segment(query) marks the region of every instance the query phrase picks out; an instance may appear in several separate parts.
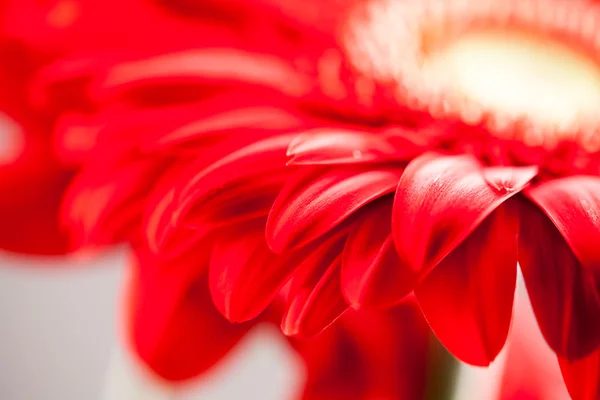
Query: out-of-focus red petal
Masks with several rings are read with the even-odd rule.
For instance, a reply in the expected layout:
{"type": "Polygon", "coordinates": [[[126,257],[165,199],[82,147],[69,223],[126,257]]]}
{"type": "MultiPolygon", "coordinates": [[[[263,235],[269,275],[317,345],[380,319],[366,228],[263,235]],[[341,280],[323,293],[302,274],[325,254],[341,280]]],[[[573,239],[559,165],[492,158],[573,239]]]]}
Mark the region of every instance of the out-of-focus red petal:
{"type": "Polygon", "coordinates": [[[172,259],[189,250],[191,246],[196,245],[213,229],[214,225],[205,225],[194,229],[183,226],[174,226],[172,222],[173,214],[177,205],[175,200],[177,191],[173,184],[189,166],[184,158],[166,169],[153,188],[152,192],[148,195],[144,205],[144,213],[142,219],[142,232],[144,232],[147,246],[154,254],[159,255],[163,259],[172,259]]]}
{"type": "Polygon", "coordinates": [[[413,290],[416,279],[414,272],[402,264],[398,258],[391,234],[391,216],[393,200],[391,197],[371,203],[351,228],[344,250],[342,270],[342,286],[345,297],[354,306],[388,306],[397,303],[406,295],[413,290]]]}
{"type": "Polygon", "coordinates": [[[349,307],[342,295],[340,284],[341,254],[345,240],[345,233],[335,233],[325,240],[301,262],[290,283],[288,309],[282,320],[282,330],[287,336],[310,337],[319,333],[336,320],[349,307]]]}
{"type": "Polygon", "coordinates": [[[286,159],[285,150],[293,137],[292,135],[280,135],[271,138],[256,142],[240,149],[222,158],[206,168],[198,170],[194,164],[190,168],[192,175],[185,178],[184,186],[179,197],[179,203],[174,218],[179,222],[192,207],[207,218],[214,219],[214,214],[221,215],[227,218],[227,212],[244,215],[250,213],[250,217],[260,216],[267,212],[271,202],[282,185],[288,173],[285,163],[286,159]],[[248,199],[267,199],[258,210],[246,209],[240,205],[248,205],[248,199]]]}
{"type": "Polygon", "coordinates": [[[333,229],[353,213],[370,202],[393,191],[401,174],[401,169],[384,166],[375,168],[371,167],[348,166],[343,168],[334,168],[316,167],[308,168],[289,180],[274,203],[267,224],[266,233],[269,246],[276,252],[305,245],[333,229]]]}
{"type": "Polygon", "coordinates": [[[205,275],[206,261],[202,256],[179,259],[176,265],[161,265],[150,253],[141,253],[133,270],[132,278],[128,283],[125,300],[128,312],[126,316],[126,334],[135,352],[152,371],[161,377],[171,381],[179,381],[193,378],[210,368],[224,356],[248,329],[249,325],[230,325],[217,311],[211,301],[205,275]]]}
{"type": "Polygon", "coordinates": [[[0,249],[22,253],[54,255],[63,254],[71,250],[68,235],[60,229],[59,216],[60,203],[64,192],[72,176],[72,171],[63,168],[53,155],[49,139],[38,132],[26,132],[14,123],[5,121],[0,113],[0,129],[4,129],[0,134],[0,219],[2,223],[0,230],[0,249]]]}
{"type": "Polygon", "coordinates": [[[339,128],[318,129],[300,135],[289,145],[288,154],[292,157],[288,164],[297,165],[314,165],[351,164],[381,162],[396,160],[409,160],[422,151],[419,145],[408,140],[398,141],[400,140],[391,141],[383,132],[363,131],[356,128],[339,128]]]}
{"type": "Polygon", "coordinates": [[[146,87],[183,84],[187,85],[200,84],[243,84],[258,85],[276,90],[289,95],[298,96],[306,95],[312,88],[310,80],[277,58],[268,55],[252,54],[239,50],[228,48],[203,48],[162,55],[118,64],[109,70],[104,77],[98,79],[93,89],[94,96],[100,99],[142,86],[146,87]],[[244,68],[239,67],[244,64],[244,68]]]}
{"type": "Polygon", "coordinates": [[[166,165],[159,162],[149,162],[143,159],[137,162],[124,165],[111,166],[93,166],[88,170],[81,173],[71,185],[63,203],[63,220],[67,226],[72,226],[81,237],[76,238],[77,245],[98,244],[105,244],[125,239],[123,233],[129,229],[132,224],[139,224],[142,214],[143,202],[150,189],[155,178],[166,165]]]}
{"type": "Polygon", "coordinates": [[[155,0],[130,0],[126,3],[115,0],[76,0],[72,1],[54,0],[40,2],[36,0],[6,0],[1,21],[6,33],[23,41],[35,48],[41,48],[47,51],[72,53],[106,49],[177,49],[197,45],[206,41],[206,37],[230,38],[237,27],[241,32],[242,24],[234,19],[235,14],[227,15],[216,8],[203,7],[203,20],[183,18],[158,7],[155,0]],[[131,30],[132,19],[135,19],[135,30],[131,30]],[[221,26],[214,21],[220,18],[221,26]],[[227,30],[223,28],[228,26],[227,22],[231,23],[227,30]]]}
{"type": "Polygon", "coordinates": [[[333,325],[316,337],[308,340],[292,341],[307,365],[307,380],[301,400],[354,400],[377,399],[424,399],[427,380],[427,368],[430,362],[429,345],[429,329],[419,309],[411,302],[383,312],[349,310],[333,325]]]}
{"type": "Polygon", "coordinates": [[[240,130],[245,131],[243,135],[256,140],[263,137],[301,126],[301,120],[281,107],[272,107],[248,104],[248,98],[241,93],[217,98],[217,102],[225,100],[231,109],[223,109],[223,104],[215,104],[213,99],[196,105],[192,108],[188,108],[189,116],[193,118],[191,122],[182,124],[176,129],[165,132],[161,132],[159,137],[146,138],[144,150],[163,149],[178,146],[177,150],[185,150],[195,143],[204,144],[223,138],[227,133],[236,133],[239,139],[245,140],[245,137],[239,137],[240,130]]]}
{"type": "Polygon", "coordinates": [[[569,359],[577,359],[587,355],[600,345],[600,250],[597,245],[600,241],[600,179],[588,177],[569,177],[543,183],[527,190],[526,194],[538,207],[526,201],[523,205],[519,259],[531,301],[542,332],[551,347],[559,356],[569,359]]]}
{"type": "Polygon", "coordinates": [[[529,167],[499,168],[485,169],[472,156],[445,156],[433,154],[426,154],[411,162],[406,169],[399,183],[396,194],[393,212],[392,232],[400,260],[419,274],[426,274],[455,248],[492,212],[502,203],[520,191],[537,174],[537,169],[529,167]]]}
{"type": "Polygon", "coordinates": [[[442,343],[459,359],[473,365],[486,366],[495,359],[505,343],[509,331],[516,282],[518,219],[519,215],[516,206],[509,202],[499,207],[481,223],[470,236],[441,261],[415,290],[416,295],[426,319],[442,343]]]}
{"type": "Polygon", "coordinates": [[[210,264],[209,277],[210,290],[217,309],[229,320],[233,322],[247,321],[254,318],[266,309],[295,270],[294,266],[299,263],[303,256],[299,254],[292,254],[284,256],[275,256],[268,247],[264,238],[264,230],[265,218],[261,218],[247,223],[233,226],[229,229],[224,229],[216,236],[210,264]]]}
{"type": "Polygon", "coordinates": [[[572,400],[597,400],[600,396],[600,350],[596,350],[587,357],[577,361],[569,361],[565,359],[559,359],[560,368],[566,385],[572,400]]]}

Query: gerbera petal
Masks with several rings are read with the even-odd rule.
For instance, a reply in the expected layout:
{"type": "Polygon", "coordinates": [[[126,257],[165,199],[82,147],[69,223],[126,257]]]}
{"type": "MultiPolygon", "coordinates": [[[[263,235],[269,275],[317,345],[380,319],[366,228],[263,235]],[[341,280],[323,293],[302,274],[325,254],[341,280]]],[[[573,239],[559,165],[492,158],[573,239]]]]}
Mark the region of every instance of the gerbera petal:
{"type": "Polygon", "coordinates": [[[160,86],[181,83],[191,84],[216,83],[221,80],[224,84],[233,83],[258,84],[264,87],[272,88],[285,93],[299,96],[308,93],[311,88],[310,81],[286,64],[278,59],[269,55],[253,54],[229,48],[203,48],[156,56],[119,64],[110,69],[105,76],[99,79],[94,86],[95,95],[100,98],[113,95],[117,92],[130,89],[141,85],[147,87],[153,85],[160,86]],[[244,64],[244,68],[239,67],[244,64]]]}
{"type": "Polygon", "coordinates": [[[400,180],[395,197],[392,228],[394,239],[400,260],[419,274],[426,274],[465,239],[481,222],[502,203],[520,191],[537,174],[537,169],[530,167],[513,167],[486,169],[471,156],[445,156],[433,154],[425,154],[409,164],[400,180]]]}
{"type": "Polygon", "coordinates": [[[493,361],[504,345],[508,334],[512,313],[512,307],[516,283],[518,219],[518,209],[510,202],[501,206],[485,219],[468,238],[442,260],[415,290],[416,295],[425,316],[436,335],[452,354],[461,360],[473,365],[486,366],[493,361]]]}
{"type": "Polygon", "coordinates": [[[377,200],[371,204],[353,225],[344,248],[342,271],[341,275],[343,291],[347,300],[354,306],[388,306],[398,302],[413,289],[416,279],[414,272],[402,264],[398,258],[394,245],[391,233],[391,217],[393,198],[377,200]]]}
{"type": "Polygon", "coordinates": [[[384,166],[373,168],[353,166],[342,168],[333,168],[317,167],[309,168],[290,179],[276,200],[269,216],[266,229],[267,240],[271,248],[276,252],[302,246],[314,240],[333,229],[353,213],[370,202],[393,191],[402,172],[400,168],[384,166]]]}
{"type": "Polygon", "coordinates": [[[223,230],[216,238],[210,263],[209,280],[211,293],[218,310],[229,320],[233,322],[247,321],[254,318],[266,309],[295,270],[294,266],[302,256],[296,254],[283,257],[274,255],[268,247],[264,238],[264,230],[265,218],[260,218],[245,224],[235,226],[235,231],[228,229],[223,230]]]}
{"type": "Polygon", "coordinates": [[[70,187],[63,202],[62,219],[69,226],[75,226],[79,232],[78,244],[103,244],[122,239],[119,234],[134,221],[138,221],[141,217],[140,207],[143,207],[143,200],[152,183],[152,177],[159,174],[164,165],[159,162],[152,163],[145,160],[119,167],[117,172],[111,173],[92,169],[80,174],[70,187]]]}
{"type": "Polygon", "coordinates": [[[525,193],[538,207],[524,201],[520,239],[520,263],[534,310],[544,337],[555,352],[566,359],[578,359],[592,352],[600,343],[600,252],[596,246],[600,241],[600,182],[597,178],[571,177],[547,182],[531,188],[525,193]]]}
{"type": "Polygon", "coordinates": [[[597,350],[590,355],[578,361],[570,361],[559,358],[559,363],[564,380],[570,395],[573,400],[597,400],[600,396],[600,350],[597,350]]]}
{"type": "Polygon", "coordinates": [[[142,223],[142,230],[145,234],[146,242],[150,250],[162,258],[174,258],[188,250],[192,246],[196,244],[212,230],[214,226],[205,224],[194,228],[172,225],[172,218],[176,205],[176,189],[172,186],[173,182],[187,167],[185,163],[172,165],[163,175],[146,201],[142,223]]]}
{"type": "Polygon", "coordinates": [[[196,257],[185,260],[185,265],[158,265],[156,259],[147,254],[142,254],[127,289],[126,297],[128,312],[126,324],[127,335],[136,353],[149,368],[164,379],[175,381],[180,381],[194,377],[210,368],[223,357],[248,329],[248,325],[230,325],[217,311],[212,304],[208,290],[207,283],[202,270],[206,268],[205,261],[196,257]]]}
{"type": "Polygon", "coordinates": [[[197,138],[200,136],[210,136],[210,134],[225,132],[238,129],[244,129],[259,132],[279,131],[300,126],[300,121],[292,115],[279,108],[259,107],[258,106],[250,107],[238,106],[234,111],[224,112],[197,120],[191,123],[171,132],[167,135],[162,136],[159,141],[160,146],[178,144],[182,142],[188,142],[190,138],[197,138]]]}
{"type": "Polygon", "coordinates": [[[323,242],[303,260],[290,282],[288,309],[282,320],[282,330],[286,335],[304,337],[311,337],[321,332],[343,314],[349,307],[342,295],[340,283],[340,275],[342,259],[341,254],[345,240],[345,235],[337,232],[323,242]]]}
{"type": "Polygon", "coordinates": [[[245,130],[244,135],[237,135],[239,148],[244,143],[268,136],[274,132],[281,132],[302,126],[303,122],[301,118],[291,113],[282,103],[284,99],[265,93],[259,96],[254,92],[236,91],[207,99],[185,107],[178,105],[177,110],[180,117],[174,120],[180,121],[174,129],[161,131],[154,135],[144,135],[142,147],[146,151],[170,149],[175,148],[179,151],[189,150],[190,144],[195,145],[209,143],[219,140],[226,134],[245,130]],[[268,106],[269,102],[277,102],[278,107],[268,106]]]}
{"type": "Polygon", "coordinates": [[[293,137],[292,135],[281,135],[254,143],[230,154],[206,168],[198,168],[194,163],[190,168],[193,176],[184,179],[185,185],[180,194],[175,219],[180,220],[193,206],[197,209],[201,204],[204,214],[211,215],[211,206],[221,208],[223,203],[243,202],[245,194],[250,194],[263,192],[270,193],[275,192],[281,187],[284,178],[287,174],[285,150],[293,137]]]}
{"type": "Polygon", "coordinates": [[[419,309],[413,302],[382,312],[359,310],[349,310],[333,325],[313,339],[292,341],[307,366],[307,379],[301,400],[354,400],[377,399],[424,399],[427,380],[427,368],[429,364],[429,329],[419,309]]]}
{"type": "Polygon", "coordinates": [[[355,164],[360,163],[383,162],[393,160],[406,160],[412,158],[422,150],[418,145],[408,140],[396,140],[391,142],[383,132],[366,131],[353,128],[336,127],[336,128],[319,129],[299,135],[290,145],[287,153],[292,157],[288,164],[326,165],[331,164],[355,164]]]}

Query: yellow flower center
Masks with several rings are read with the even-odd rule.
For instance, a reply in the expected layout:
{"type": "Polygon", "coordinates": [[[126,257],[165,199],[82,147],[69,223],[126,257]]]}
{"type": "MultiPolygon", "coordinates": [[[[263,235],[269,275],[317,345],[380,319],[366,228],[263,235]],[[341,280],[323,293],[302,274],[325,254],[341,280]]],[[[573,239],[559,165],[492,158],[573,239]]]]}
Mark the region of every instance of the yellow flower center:
{"type": "Polygon", "coordinates": [[[365,77],[391,91],[399,105],[426,112],[436,118],[463,121],[466,125],[485,126],[490,134],[501,138],[522,140],[527,145],[551,149],[563,142],[574,143],[589,152],[600,151],[600,22],[600,5],[591,2],[564,0],[428,0],[416,1],[372,0],[361,4],[350,17],[343,32],[345,49],[351,64],[361,77],[365,77]]]}
{"type": "Polygon", "coordinates": [[[486,29],[468,32],[435,49],[430,50],[423,60],[422,71],[426,79],[444,83],[445,89],[459,94],[488,110],[503,114],[511,118],[532,118],[566,130],[581,120],[600,113],[600,69],[597,63],[585,54],[551,38],[522,32],[497,29],[486,29]]]}

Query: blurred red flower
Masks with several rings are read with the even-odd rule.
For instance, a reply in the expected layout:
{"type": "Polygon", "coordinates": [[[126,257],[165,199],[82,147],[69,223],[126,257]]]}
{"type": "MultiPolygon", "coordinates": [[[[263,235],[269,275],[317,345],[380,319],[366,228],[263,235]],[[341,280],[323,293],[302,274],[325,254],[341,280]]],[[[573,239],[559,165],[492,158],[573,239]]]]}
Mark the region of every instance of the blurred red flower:
{"type": "MultiPolygon", "coordinates": [[[[213,302],[230,321],[246,322],[263,313],[287,283],[289,301],[281,324],[285,334],[312,337],[334,322],[350,307],[395,307],[413,291],[427,320],[443,344],[458,358],[474,365],[489,365],[505,344],[511,320],[517,268],[520,263],[537,321],[548,344],[562,361],[567,384],[584,378],[597,383],[597,363],[594,355],[600,344],[599,253],[594,247],[600,238],[599,124],[595,113],[600,105],[600,75],[595,37],[586,33],[600,13],[591,3],[560,0],[507,2],[408,2],[379,1],[336,3],[314,15],[328,15],[327,22],[263,0],[259,5],[281,17],[281,24],[253,26],[244,32],[244,43],[204,36],[190,49],[160,48],[142,55],[97,54],[56,63],[40,79],[41,93],[55,95],[82,75],[90,109],[71,109],[63,114],[59,131],[62,152],[83,154],[88,161],[71,187],[65,203],[65,218],[80,230],[79,242],[93,244],[127,240],[148,248],[161,259],[196,258],[209,252],[208,279],[213,302]],[[92,146],[70,146],[81,134],[96,138],[92,146]]],[[[184,10],[192,2],[177,2],[184,10]]]]}
{"type": "Polygon", "coordinates": [[[52,118],[33,107],[28,100],[28,85],[36,69],[47,60],[47,56],[39,52],[32,52],[21,43],[8,37],[0,30],[0,57],[4,60],[0,64],[0,85],[2,89],[0,96],[0,194],[0,219],[3,223],[0,227],[0,249],[14,252],[50,255],[62,254],[68,250],[68,238],[59,228],[58,210],[62,195],[66,188],[72,173],[61,165],[54,153],[51,138],[52,118]]]}
{"type": "MultiPolygon", "coordinates": [[[[155,374],[171,381],[187,380],[204,373],[229,351],[254,323],[230,324],[214,307],[207,282],[215,279],[212,265],[220,263],[239,264],[251,258],[269,263],[276,261],[264,238],[265,213],[289,173],[285,169],[285,150],[292,138],[281,133],[307,124],[282,108],[287,96],[303,89],[293,66],[265,54],[276,49],[278,54],[286,58],[298,51],[308,53],[320,47],[309,39],[327,37],[328,23],[313,24],[314,34],[305,37],[294,23],[310,27],[310,16],[322,17],[317,12],[302,18],[295,11],[308,10],[295,3],[257,2],[250,6],[237,1],[219,3],[167,2],[134,2],[122,3],[62,1],[49,8],[53,12],[65,12],[68,23],[63,26],[46,25],[48,9],[38,5],[39,16],[14,2],[11,21],[31,21],[35,29],[23,29],[20,23],[11,24],[13,34],[30,45],[49,47],[66,55],[39,72],[32,86],[33,100],[43,110],[57,117],[53,133],[56,152],[64,164],[78,168],[77,177],[72,181],[63,206],[64,220],[75,228],[74,248],[129,242],[137,250],[125,296],[125,335],[135,353],[155,374]],[[211,215],[198,214],[198,218],[208,218],[206,229],[200,231],[192,227],[172,236],[169,221],[153,210],[173,208],[176,200],[173,183],[202,168],[230,167],[226,158],[245,158],[245,152],[265,154],[262,161],[272,162],[255,198],[223,199],[222,208],[211,215]],[[184,19],[178,12],[193,13],[194,19],[184,19]],[[146,229],[153,229],[153,240],[147,240],[146,229]],[[135,35],[128,36],[135,18],[135,35]],[[166,245],[169,254],[157,254],[166,245]]],[[[411,304],[389,313],[351,312],[329,335],[314,339],[312,346],[296,345],[305,358],[309,377],[304,399],[317,399],[324,392],[361,399],[371,398],[376,394],[389,398],[423,398],[429,330],[411,304]],[[341,352],[331,348],[332,339],[342,335],[347,342],[341,352]],[[348,370],[346,358],[350,353],[364,361],[348,370]],[[401,332],[411,341],[397,342],[400,334],[391,336],[404,321],[408,324],[401,332]],[[324,377],[320,368],[325,356],[334,368],[324,377]],[[387,337],[388,346],[375,346],[376,337],[387,337]],[[356,325],[362,317],[373,324],[369,328],[356,325]]],[[[249,310],[262,321],[282,313],[263,312],[277,293],[249,310]]],[[[256,174],[260,164],[248,165],[247,173],[256,174]]]]}

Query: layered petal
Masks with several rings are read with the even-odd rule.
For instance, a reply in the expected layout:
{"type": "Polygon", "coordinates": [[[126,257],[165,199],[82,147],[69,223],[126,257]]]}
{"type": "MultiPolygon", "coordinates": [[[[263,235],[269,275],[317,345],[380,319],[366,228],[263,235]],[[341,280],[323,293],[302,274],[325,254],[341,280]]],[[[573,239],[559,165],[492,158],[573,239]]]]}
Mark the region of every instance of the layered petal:
{"type": "Polygon", "coordinates": [[[555,352],[562,357],[569,359],[577,359],[588,355],[600,345],[600,252],[595,244],[600,242],[600,180],[592,177],[569,177],[542,183],[527,191],[527,195],[538,207],[528,202],[523,203],[522,223],[520,235],[520,263],[534,310],[544,336],[555,352]]]}
{"type": "Polygon", "coordinates": [[[307,132],[296,137],[288,149],[288,153],[291,157],[289,164],[298,165],[315,165],[348,164],[383,162],[397,160],[409,160],[422,151],[421,143],[416,143],[409,138],[395,134],[391,137],[383,132],[378,132],[345,127],[334,127],[332,128],[322,128],[307,132]]]}
{"type": "Polygon", "coordinates": [[[105,244],[117,241],[138,238],[138,230],[134,229],[133,237],[130,236],[132,227],[139,227],[141,220],[145,197],[153,185],[153,178],[165,167],[164,163],[141,159],[136,162],[123,165],[105,166],[101,167],[92,165],[89,170],[82,172],[70,186],[63,203],[63,219],[68,226],[74,227],[78,235],[76,245],[99,244],[105,244]]]}
{"type": "Polygon", "coordinates": [[[306,363],[307,369],[307,382],[300,399],[307,400],[360,400],[380,398],[385,399],[424,399],[425,393],[428,367],[431,362],[429,343],[429,330],[418,308],[411,303],[383,312],[349,310],[332,326],[315,338],[292,342],[306,363]]]}
{"type": "Polygon", "coordinates": [[[391,232],[391,217],[393,198],[387,197],[374,202],[365,209],[354,223],[351,229],[344,249],[342,271],[342,285],[345,297],[353,306],[389,306],[398,302],[413,289],[416,279],[415,272],[400,262],[395,249],[391,232]]]}
{"type": "Polygon", "coordinates": [[[215,242],[210,263],[209,281],[211,293],[217,309],[229,320],[233,322],[247,321],[256,317],[265,310],[278,294],[283,285],[287,282],[295,271],[297,266],[306,255],[307,251],[293,253],[283,256],[274,255],[268,247],[264,238],[265,218],[259,219],[242,224],[237,224],[232,228],[224,229],[216,235],[215,242]]]}
{"type": "Polygon", "coordinates": [[[493,361],[504,345],[509,331],[516,282],[518,219],[518,211],[514,204],[507,202],[492,213],[455,249],[442,260],[415,290],[416,295],[422,310],[434,332],[451,353],[461,360],[473,365],[486,366],[493,361]]]}
{"type": "Polygon", "coordinates": [[[342,295],[340,283],[340,276],[342,260],[341,254],[345,240],[345,233],[341,232],[332,235],[319,244],[300,264],[290,283],[288,308],[282,322],[282,331],[289,336],[311,337],[321,332],[343,314],[349,307],[342,295]]]}
{"type": "Polygon", "coordinates": [[[232,216],[227,214],[245,215],[249,217],[257,217],[267,213],[274,197],[282,185],[288,173],[285,163],[286,158],[285,151],[293,135],[279,135],[259,141],[238,149],[205,168],[197,168],[194,164],[189,167],[192,173],[185,181],[185,185],[181,191],[177,213],[173,216],[177,220],[181,220],[189,211],[193,207],[206,218],[219,221],[217,216],[230,220],[232,216]],[[257,203],[252,212],[248,212],[247,206],[253,201],[257,203]]]}
{"type": "Polygon", "coordinates": [[[344,168],[321,167],[307,168],[288,181],[275,201],[267,222],[266,233],[269,246],[276,252],[294,248],[307,244],[335,228],[352,214],[370,202],[393,191],[402,172],[400,168],[386,166],[370,167],[353,166],[344,168]]]}
{"type": "Polygon", "coordinates": [[[519,192],[537,174],[537,169],[532,167],[485,168],[471,156],[445,156],[433,154],[426,154],[411,162],[406,169],[399,183],[396,193],[393,214],[392,232],[400,260],[411,268],[418,274],[425,275],[464,240],[491,213],[505,201],[519,192]]]}
{"type": "Polygon", "coordinates": [[[193,378],[211,367],[223,357],[248,329],[249,325],[230,325],[215,309],[209,295],[206,278],[207,261],[201,257],[182,258],[176,265],[162,265],[149,252],[143,252],[138,255],[137,265],[133,269],[126,293],[127,312],[125,324],[126,334],[135,352],[145,365],[160,377],[172,381],[179,381],[193,378]]]}
{"type": "Polygon", "coordinates": [[[158,137],[146,136],[144,147],[146,151],[156,149],[171,149],[175,147],[177,151],[184,151],[191,146],[211,144],[217,140],[222,139],[228,134],[235,133],[238,140],[245,142],[248,138],[257,139],[269,136],[271,134],[293,129],[302,126],[302,120],[282,107],[273,107],[260,104],[269,100],[281,102],[281,97],[273,96],[262,96],[260,101],[249,101],[248,96],[251,92],[245,93],[241,91],[230,95],[217,96],[211,100],[183,108],[188,113],[187,118],[190,120],[179,124],[176,128],[166,132],[159,132],[158,137]],[[244,135],[239,134],[243,129],[244,135]]]}

